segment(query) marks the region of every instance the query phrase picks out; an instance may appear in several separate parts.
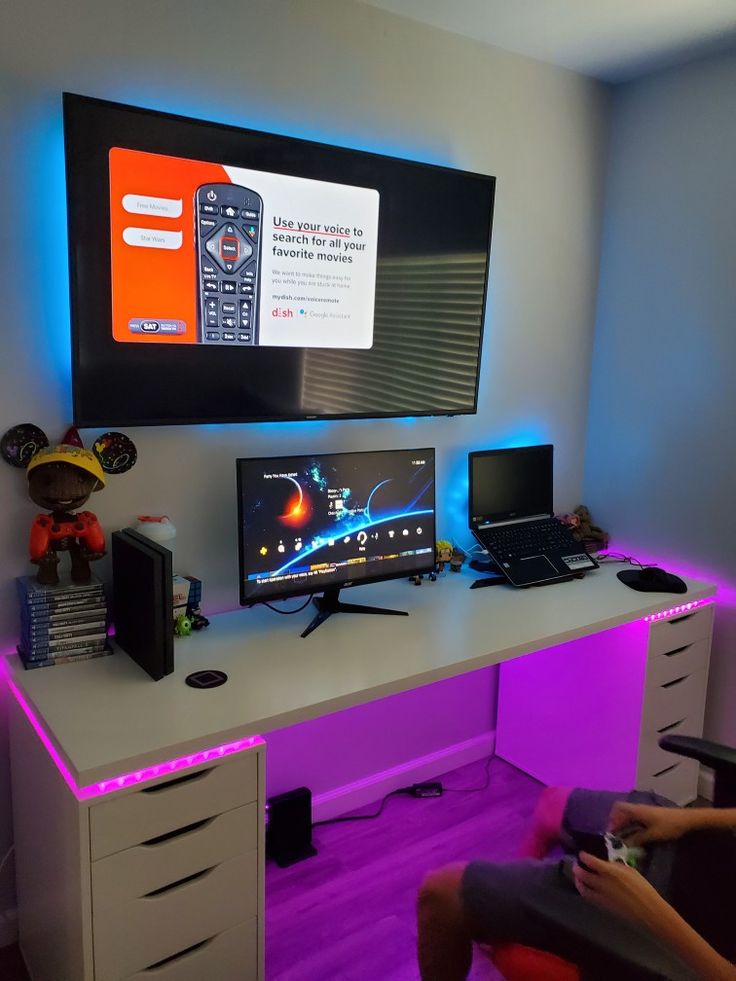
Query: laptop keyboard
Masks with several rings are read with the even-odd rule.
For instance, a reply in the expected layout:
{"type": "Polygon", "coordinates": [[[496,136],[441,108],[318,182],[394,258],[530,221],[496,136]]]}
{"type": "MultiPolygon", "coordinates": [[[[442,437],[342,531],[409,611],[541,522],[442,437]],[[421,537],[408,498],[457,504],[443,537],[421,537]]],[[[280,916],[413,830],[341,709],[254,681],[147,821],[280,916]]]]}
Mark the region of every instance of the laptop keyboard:
{"type": "Polygon", "coordinates": [[[486,548],[497,558],[510,559],[517,559],[559,549],[571,549],[573,554],[583,552],[583,547],[573,539],[570,529],[555,519],[542,519],[542,520],[482,530],[481,535],[486,548]]]}

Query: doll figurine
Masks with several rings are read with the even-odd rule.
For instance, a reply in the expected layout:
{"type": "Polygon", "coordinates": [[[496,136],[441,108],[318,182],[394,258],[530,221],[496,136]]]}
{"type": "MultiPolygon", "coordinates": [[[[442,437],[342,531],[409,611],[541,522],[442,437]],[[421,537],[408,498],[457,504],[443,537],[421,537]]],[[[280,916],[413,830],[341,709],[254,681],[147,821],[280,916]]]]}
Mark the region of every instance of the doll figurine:
{"type": "Polygon", "coordinates": [[[29,423],[11,428],[0,441],[0,454],[10,465],[27,469],[29,498],[46,511],[35,518],[30,532],[30,559],[38,568],[37,581],[44,585],[56,585],[59,581],[57,569],[61,552],[69,552],[71,560],[71,578],[76,583],[87,583],[91,577],[90,562],[105,556],[105,537],[97,518],[91,511],[79,510],[92,494],[105,486],[106,475],[126,472],[135,464],[137,456],[134,443],[122,433],[106,433],[95,442],[93,450],[85,450],[76,428],[70,428],[60,444],[51,447],[43,431],[29,423]]]}

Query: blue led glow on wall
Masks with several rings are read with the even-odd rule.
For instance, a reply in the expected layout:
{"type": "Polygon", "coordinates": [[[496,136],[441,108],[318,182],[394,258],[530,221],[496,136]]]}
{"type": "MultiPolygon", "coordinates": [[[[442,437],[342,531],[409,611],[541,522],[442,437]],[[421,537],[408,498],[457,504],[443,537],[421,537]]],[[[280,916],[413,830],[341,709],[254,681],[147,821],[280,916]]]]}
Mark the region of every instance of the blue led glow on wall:
{"type": "Polygon", "coordinates": [[[67,417],[71,416],[71,353],[65,173],[61,105],[59,101],[58,112],[41,115],[30,121],[22,137],[24,169],[18,175],[18,200],[31,204],[38,218],[29,231],[33,238],[32,246],[43,250],[43,302],[31,302],[31,308],[26,311],[29,339],[45,356],[39,360],[39,370],[50,370],[58,383],[60,397],[65,404],[67,417]]]}
{"type": "Polygon", "coordinates": [[[527,423],[523,427],[501,436],[489,436],[486,440],[479,438],[449,459],[450,466],[444,477],[444,492],[441,498],[441,511],[447,526],[445,530],[438,526],[437,538],[451,537],[456,545],[464,549],[472,548],[474,541],[468,527],[468,452],[492,449],[501,449],[542,444],[549,441],[543,427],[527,423]]]}

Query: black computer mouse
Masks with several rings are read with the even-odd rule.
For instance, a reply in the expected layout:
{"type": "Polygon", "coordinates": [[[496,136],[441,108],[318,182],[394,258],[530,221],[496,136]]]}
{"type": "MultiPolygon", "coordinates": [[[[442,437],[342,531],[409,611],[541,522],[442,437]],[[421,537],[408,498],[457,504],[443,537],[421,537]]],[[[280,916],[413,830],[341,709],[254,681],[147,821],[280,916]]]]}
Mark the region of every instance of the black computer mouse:
{"type": "Polygon", "coordinates": [[[639,572],[639,578],[641,583],[655,587],[666,587],[668,582],[669,577],[665,570],[655,566],[643,567],[639,572]]]}
{"type": "Polygon", "coordinates": [[[687,592],[687,585],[681,578],[654,565],[635,570],[629,569],[617,573],[617,578],[631,588],[641,591],[683,593],[687,592]]]}

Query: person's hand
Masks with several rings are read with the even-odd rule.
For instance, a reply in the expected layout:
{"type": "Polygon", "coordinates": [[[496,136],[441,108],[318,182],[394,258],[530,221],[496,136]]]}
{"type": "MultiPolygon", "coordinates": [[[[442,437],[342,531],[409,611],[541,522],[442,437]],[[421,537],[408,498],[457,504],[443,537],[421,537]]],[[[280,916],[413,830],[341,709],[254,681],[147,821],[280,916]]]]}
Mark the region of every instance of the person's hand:
{"type": "Polygon", "coordinates": [[[582,851],[579,860],[573,867],[573,874],[576,887],[581,896],[598,906],[639,924],[654,927],[668,905],[655,889],[637,870],[622,863],[602,860],[582,851]],[[581,862],[588,868],[583,868],[581,862]]]}
{"type": "Polygon", "coordinates": [[[638,826],[624,836],[624,840],[627,845],[638,846],[654,841],[676,840],[693,828],[692,813],[683,808],[635,804],[619,800],[613,806],[609,819],[609,830],[616,835],[632,826],[638,826]]]}

